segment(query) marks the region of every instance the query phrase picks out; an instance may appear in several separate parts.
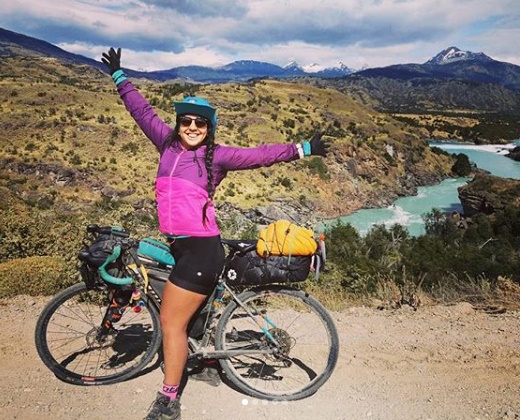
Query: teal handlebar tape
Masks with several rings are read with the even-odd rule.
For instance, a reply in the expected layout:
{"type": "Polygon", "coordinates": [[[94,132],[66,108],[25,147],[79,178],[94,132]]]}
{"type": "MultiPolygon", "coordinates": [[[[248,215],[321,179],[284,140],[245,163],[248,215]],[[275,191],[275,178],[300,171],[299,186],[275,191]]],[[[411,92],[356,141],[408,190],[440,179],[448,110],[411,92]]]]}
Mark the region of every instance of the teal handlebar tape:
{"type": "Polygon", "coordinates": [[[99,272],[102,279],[112,284],[119,285],[124,285],[131,284],[133,281],[132,277],[126,277],[120,278],[110,275],[106,270],[106,266],[118,259],[121,253],[121,248],[118,244],[114,248],[112,253],[107,259],[99,268],[99,272]]]}

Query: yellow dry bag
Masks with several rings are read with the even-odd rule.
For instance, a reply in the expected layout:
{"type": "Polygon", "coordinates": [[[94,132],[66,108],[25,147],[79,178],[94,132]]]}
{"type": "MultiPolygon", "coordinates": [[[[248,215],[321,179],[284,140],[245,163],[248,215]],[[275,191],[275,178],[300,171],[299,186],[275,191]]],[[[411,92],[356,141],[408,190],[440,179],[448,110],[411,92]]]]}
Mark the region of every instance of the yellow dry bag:
{"type": "Polygon", "coordinates": [[[314,231],[304,228],[286,220],[279,220],[270,224],[259,232],[259,238],[257,244],[257,253],[264,258],[270,255],[306,256],[313,255],[317,249],[317,243],[314,237],[314,231]]]}

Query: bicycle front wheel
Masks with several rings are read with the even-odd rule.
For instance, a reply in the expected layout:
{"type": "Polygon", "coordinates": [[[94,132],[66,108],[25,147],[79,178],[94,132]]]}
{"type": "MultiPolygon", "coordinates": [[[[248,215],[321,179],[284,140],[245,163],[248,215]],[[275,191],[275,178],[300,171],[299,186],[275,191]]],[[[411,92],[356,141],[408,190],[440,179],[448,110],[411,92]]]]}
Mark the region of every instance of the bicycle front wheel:
{"type": "Polygon", "coordinates": [[[107,334],[100,335],[102,321],[110,302],[109,292],[105,290],[89,290],[84,283],[78,283],[58,293],[43,310],[36,324],[35,341],[37,352],[44,363],[60,380],[77,385],[104,385],[123,381],[133,376],[143,369],[153,359],[161,344],[161,336],[159,314],[153,303],[144,295],[145,306],[137,313],[128,308],[107,334]]]}
{"type": "Polygon", "coordinates": [[[305,292],[283,288],[270,288],[254,291],[248,291],[238,296],[241,306],[235,301],[230,302],[223,312],[216,329],[215,346],[216,350],[228,351],[229,357],[218,360],[228,380],[240,390],[247,394],[257,398],[281,401],[305,398],[313,394],[329,379],[336,365],[339,349],[339,340],[333,320],[323,305],[305,292]]]}

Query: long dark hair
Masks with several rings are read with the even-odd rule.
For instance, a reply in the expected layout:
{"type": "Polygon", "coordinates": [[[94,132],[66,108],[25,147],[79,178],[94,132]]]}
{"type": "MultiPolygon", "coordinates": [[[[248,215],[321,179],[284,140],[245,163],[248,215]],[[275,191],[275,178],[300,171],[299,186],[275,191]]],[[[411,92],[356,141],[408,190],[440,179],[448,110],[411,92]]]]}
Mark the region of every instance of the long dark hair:
{"type": "Polygon", "coordinates": [[[214,183],[213,170],[213,161],[214,151],[216,147],[214,133],[208,130],[208,134],[205,141],[206,145],[205,155],[204,160],[207,173],[207,183],[206,187],[208,198],[206,202],[203,207],[203,224],[206,228],[207,217],[206,213],[208,206],[212,203],[216,188],[214,183]]]}
{"type": "MultiPolygon", "coordinates": [[[[202,210],[202,222],[206,228],[208,219],[207,216],[207,208],[213,200],[216,188],[214,184],[213,167],[213,161],[214,151],[216,147],[215,140],[215,135],[210,122],[208,120],[208,130],[207,135],[202,144],[206,146],[204,160],[207,176],[207,182],[206,189],[208,196],[202,210]]],[[[174,129],[167,139],[163,151],[170,147],[177,147],[181,141],[179,133],[179,124],[177,123],[174,129]]],[[[199,165],[199,175],[202,176],[202,171],[199,165]]],[[[198,161],[195,154],[194,159],[198,166],[198,161]]]]}

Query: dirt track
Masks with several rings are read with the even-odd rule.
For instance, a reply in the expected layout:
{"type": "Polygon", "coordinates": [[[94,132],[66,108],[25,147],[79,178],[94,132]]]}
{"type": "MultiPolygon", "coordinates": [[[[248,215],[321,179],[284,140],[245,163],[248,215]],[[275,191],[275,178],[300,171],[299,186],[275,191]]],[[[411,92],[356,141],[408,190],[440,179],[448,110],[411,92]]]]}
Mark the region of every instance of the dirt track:
{"type": "MultiPolygon", "coordinates": [[[[468,303],[454,306],[420,307],[417,312],[404,308],[393,312],[366,308],[353,308],[346,312],[334,314],[341,340],[340,358],[333,376],[318,393],[307,399],[295,402],[276,403],[257,400],[243,395],[224,385],[215,388],[205,383],[190,381],[183,396],[183,420],[224,419],[242,420],[283,419],[313,420],[364,419],[398,420],[417,419],[520,419],[520,312],[493,315],[474,310],[468,303]]],[[[0,411],[5,419],[142,419],[162,379],[160,368],[125,383],[99,387],[79,387],[59,382],[38,358],[33,341],[34,326],[38,315],[48,298],[20,297],[2,302],[0,337],[0,411]]]]}

